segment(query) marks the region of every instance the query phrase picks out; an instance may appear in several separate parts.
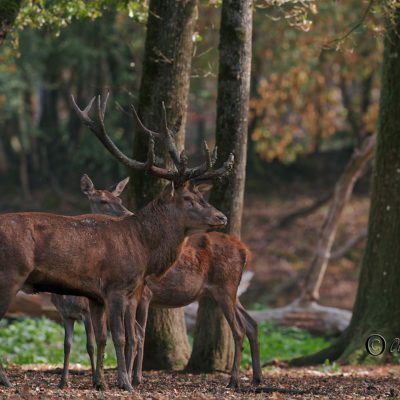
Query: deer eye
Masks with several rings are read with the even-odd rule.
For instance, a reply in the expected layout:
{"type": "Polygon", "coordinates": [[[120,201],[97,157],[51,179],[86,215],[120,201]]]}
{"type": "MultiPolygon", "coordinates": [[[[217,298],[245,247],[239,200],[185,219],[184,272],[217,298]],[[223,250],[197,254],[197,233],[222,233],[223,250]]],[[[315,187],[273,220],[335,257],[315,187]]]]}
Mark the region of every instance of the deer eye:
{"type": "Polygon", "coordinates": [[[109,203],[105,200],[100,200],[100,203],[103,204],[107,204],[109,203]]]}
{"type": "Polygon", "coordinates": [[[184,195],[184,200],[187,201],[191,201],[192,200],[191,197],[185,196],[184,195]]]}

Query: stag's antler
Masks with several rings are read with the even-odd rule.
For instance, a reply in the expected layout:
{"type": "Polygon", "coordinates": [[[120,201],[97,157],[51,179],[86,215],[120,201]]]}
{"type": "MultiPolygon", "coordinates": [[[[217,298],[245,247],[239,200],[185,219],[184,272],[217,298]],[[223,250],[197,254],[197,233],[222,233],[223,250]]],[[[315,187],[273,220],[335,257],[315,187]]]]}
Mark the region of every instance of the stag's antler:
{"type": "MultiPolygon", "coordinates": [[[[229,155],[228,159],[221,168],[214,170],[211,169],[216,161],[217,155],[217,148],[215,148],[211,156],[206,142],[204,142],[204,152],[206,160],[202,165],[192,168],[187,169],[187,159],[184,149],[179,155],[174,139],[174,133],[168,128],[167,121],[166,111],[164,103],[162,104],[163,112],[163,118],[162,129],[160,133],[151,130],[144,126],[132,104],[131,108],[133,115],[142,131],[149,137],[149,148],[146,162],[141,162],[126,156],[113,142],[107,134],[104,124],[104,118],[108,95],[101,101],[101,96],[97,96],[97,121],[93,121],[88,115],[96,98],[94,96],[85,109],[81,110],[77,105],[73,96],[71,95],[72,104],[79,117],[82,121],[96,136],[103,144],[112,155],[125,165],[130,168],[147,172],[155,176],[169,180],[174,182],[175,186],[181,186],[187,181],[192,179],[199,180],[214,179],[222,176],[229,172],[232,168],[234,160],[233,154],[229,155]],[[171,170],[159,167],[154,164],[155,160],[154,147],[154,138],[158,138],[167,141],[169,153],[177,170],[171,170]]],[[[178,131],[181,123],[181,118],[179,118],[174,128],[174,132],[178,131]]]]}

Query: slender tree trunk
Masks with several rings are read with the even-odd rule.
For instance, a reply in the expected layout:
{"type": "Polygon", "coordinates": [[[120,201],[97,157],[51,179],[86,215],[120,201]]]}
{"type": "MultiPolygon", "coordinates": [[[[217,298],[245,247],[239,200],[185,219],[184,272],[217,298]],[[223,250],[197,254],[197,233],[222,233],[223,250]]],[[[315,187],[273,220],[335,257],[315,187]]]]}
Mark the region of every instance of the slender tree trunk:
{"type": "Polygon", "coordinates": [[[32,196],[31,193],[30,186],[28,168],[29,170],[28,163],[27,154],[23,138],[22,133],[24,129],[21,125],[21,119],[16,120],[17,131],[17,135],[18,141],[20,145],[20,150],[19,154],[20,158],[19,173],[22,192],[24,200],[28,202],[30,201],[32,196]]]}
{"type": "Polygon", "coordinates": [[[314,355],[294,360],[295,364],[306,364],[322,362],[326,358],[333,360],[338,359],[347,363],[381,362],[389,352],[387,351],[378,357],[369,356],[365,348],[366,338],[374,332],[385,336],[389,348],[391,340],[400,334],[400,299],[398,293],[400,285],[400,248],[398,240],[400,236],[400,74],[400,12],[398,8],[393,16],[394,20],[388,21],[384,44],[384,53],[382,69],[382,80],[378,126],[378,135],[375,156],[367,243],[359,280],[359,285],[351,322],[349,327],[335,344],[314,355]]]}
{"type": "Polygon", "coordinates": [[[9,168],[8,159],[6,155],[6,154],[3,143],[3,138],[0,138],[0,173],[4,173],[3,174],[7,172],[9,168]]]}
{"type": "MultiPolygon", "coordinates": [[[[224,0],[222,5],[220,33],[217,114],[216,143],[219,150],[219,163],[226,159],[231,151],[235,156],[234,168],[228,179],[224,180],[213,188],[209,201],[228,216],[229,223],[226,232],[240,239],[245,179],[247,144],[248,116],[250,84],[252,23],[252,0],[224,0]]],[[[209,371],[230,368],[232,360],[232,336],[226,321],[221,312],[209,298],[203,298],[200,302],[194,336],[193,353],[186,369],[194,371],[209,371]]]]}
{"type": "Polygon", "coordinates": [[[20,9],[22,1],[20,0],[0,0],[0,45],[2,45],[7,35],[11,30],[14,24],[16,18],[20,9]]]}
{"type": "MultiPolygon", "coordinates": [[[[162,114],[161,102],[165,103],[169,128],[173,128],[180,116],[182,121],[179,131],[175,135],[178,150],[183,149],[187,104],[187,99],[189,88],[192,51],[192,38],[197,12],[197,0],[151,0],[149,10],[141,86],[139,96],[139,114],[144,124],[152,130],[159,131],[162,114]]],[[[181,368],[186,364],[190,351],[184,319],[183,309],[176,309],[164,310],[150,308],[147,327],[144,356],[144,369],[162,369],[181,368]]],[[[131,208],[140,209],[158,194],[162,186],[162,182],[150,176],[146,176],[142,173],[132,172],[132,184],[129,189],[129,201],[131,208]]],[[[147,138],[140,133],[135,135],[134,142],[134,158],[143,159],[147,153],[147,138]]],[[[167,163],[168,153],[166,147],[160,148],[158,143],[156,154],[158,164],[167,163]]]]}
{"type": "Polygon", "coordinates": [[[40,116],[39,127],[43,134],[39,139],[38,142],[43,148],[42,156],[47,158],[42,160],[42,165],[47,165],[47,176],[45,176],[46,169],[42,167],[42,175],[51,180],[51,176],[60,164],[65,162],[64,148],[60,140],[60,129],[58,107],[59,91],[58,91],[60,82],[59,71],[57,60],[57,54],[51,53],[46,60],[46,81],[41,89],[41,94],[40,98],[42,111],[40,116]]]}

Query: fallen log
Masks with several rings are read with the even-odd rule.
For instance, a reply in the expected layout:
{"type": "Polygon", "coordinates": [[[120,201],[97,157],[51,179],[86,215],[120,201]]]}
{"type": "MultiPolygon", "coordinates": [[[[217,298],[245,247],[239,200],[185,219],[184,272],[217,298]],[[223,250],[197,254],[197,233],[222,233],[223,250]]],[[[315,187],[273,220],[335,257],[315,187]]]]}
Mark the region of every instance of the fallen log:
{"type": "Polygon", "coordinates": [[[57,322],[62,322],[59,314],[55,307],[52,303],[50,298],[50,294],[46,293],[37,294],[31,295],[26,294],[20,290],[17,295],[11,304],[5,316],[20,315],[26,315],[35,318],[39,317],[44,316],[57,322]]]}
{"type": "Polygon", "coordinates": [[[248,312],[258,323],[267,321],[280,323],[278,324],[282,326],[296,326],[300,328],[305,329],[315,334],[323,334],[328,332],[335,333],[341,333],[349,325],[352,313],[351,311],[332,307],[323,306],[315,302],[304,304],[298,299],[286,306],[272,309],[253,311],[248,312]]]}

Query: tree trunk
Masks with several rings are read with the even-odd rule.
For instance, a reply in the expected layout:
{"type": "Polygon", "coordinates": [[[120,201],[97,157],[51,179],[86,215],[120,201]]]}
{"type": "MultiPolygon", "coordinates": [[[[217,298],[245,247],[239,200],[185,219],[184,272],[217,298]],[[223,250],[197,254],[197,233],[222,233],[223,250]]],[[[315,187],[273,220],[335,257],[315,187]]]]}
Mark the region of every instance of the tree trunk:
{"type": "Polygon", "coordinates": [[[2,45],[7,35],[11,30],[14,24],[16,18],[20,9],[22,1],[20,0],[0,0],[0,45],[2,45]]]}
{"type": "MultiPolygon", "coordinates": [[[[229,223],[226,232],[240,239],[245,179],[250,81],[252,25],[252,0],[224,0],[222,6],[220,34],[216,140],[219,151],[218,160],[219,165],[227,158],[230,152],[234,152],[235,160],[234,168],[228,178],[214,186],[209,201],[228,216],[229,223]]],[[[209,298],[201,299],[195,328],[193,350],[187,369],[193,371],[209,371],[230,368],[232,360],[232,335],[227,323],[221,312],[209,298]]]]}
{"type": "MultiPolygon", "coordinates": [[[[178,150],[183,149],[187,106],[187,99],[189,88],[192,51],[192,38],[197,12],[197,0],[150,0],[141,86],[139,96],[139,114],[144,124],[149,128],[156,131],[160,131],[162,116],[161,104],[164,100],[167,112],[168,127],[173,128],[181,116],[182,121],[179,131],[175,135],[178,150]]],[[[164,310],[150,308],[146,333],[144,357],[144,367],[148,369],[163,369],[182,368],[186,363],[190,353],[190,347],[187,336],[184,320],[183,309],[174,309],[164,310]]],[[[144,206],[158,194],[162,187],[162,183],[159,179],[132,171],[131,176],[132,184],[129,189],[129,201],[131,209],[137,209],[144,206]]],[[[147,138],[142,134],[136,134],[134,138],[134,158],[142,160],[147,154],[147,138]]],[[[157,163],[167,165],[168,152],[166,147],[156,143],[156,150],[157,163]]]]}
{"type": "Polygon", "coordinates": [[[382,69],[382,81],[378,125],[378,135],[375,156],[367,243],[359,280],[359,285],[351,322],[349,327],[334,345],[314,355],[294,360],[295,364],[306,364],[323,362],[326,357],[332,360],[338,359],[349,363],[382,362],[389,352],[384,353],[378,357],[369,356],[365,348],[366,338],[374,332],[384,336],[389,346],[391,340],[399,335],[400,329],[399,307],[400,303],[398,292],[400,285],[400,247],[398,241],[400,234],[400,89],[400,20],[400,12],[398,8],[393,15],[394,19],[388,21],[384,44],[384,53],[382,69]]]}

